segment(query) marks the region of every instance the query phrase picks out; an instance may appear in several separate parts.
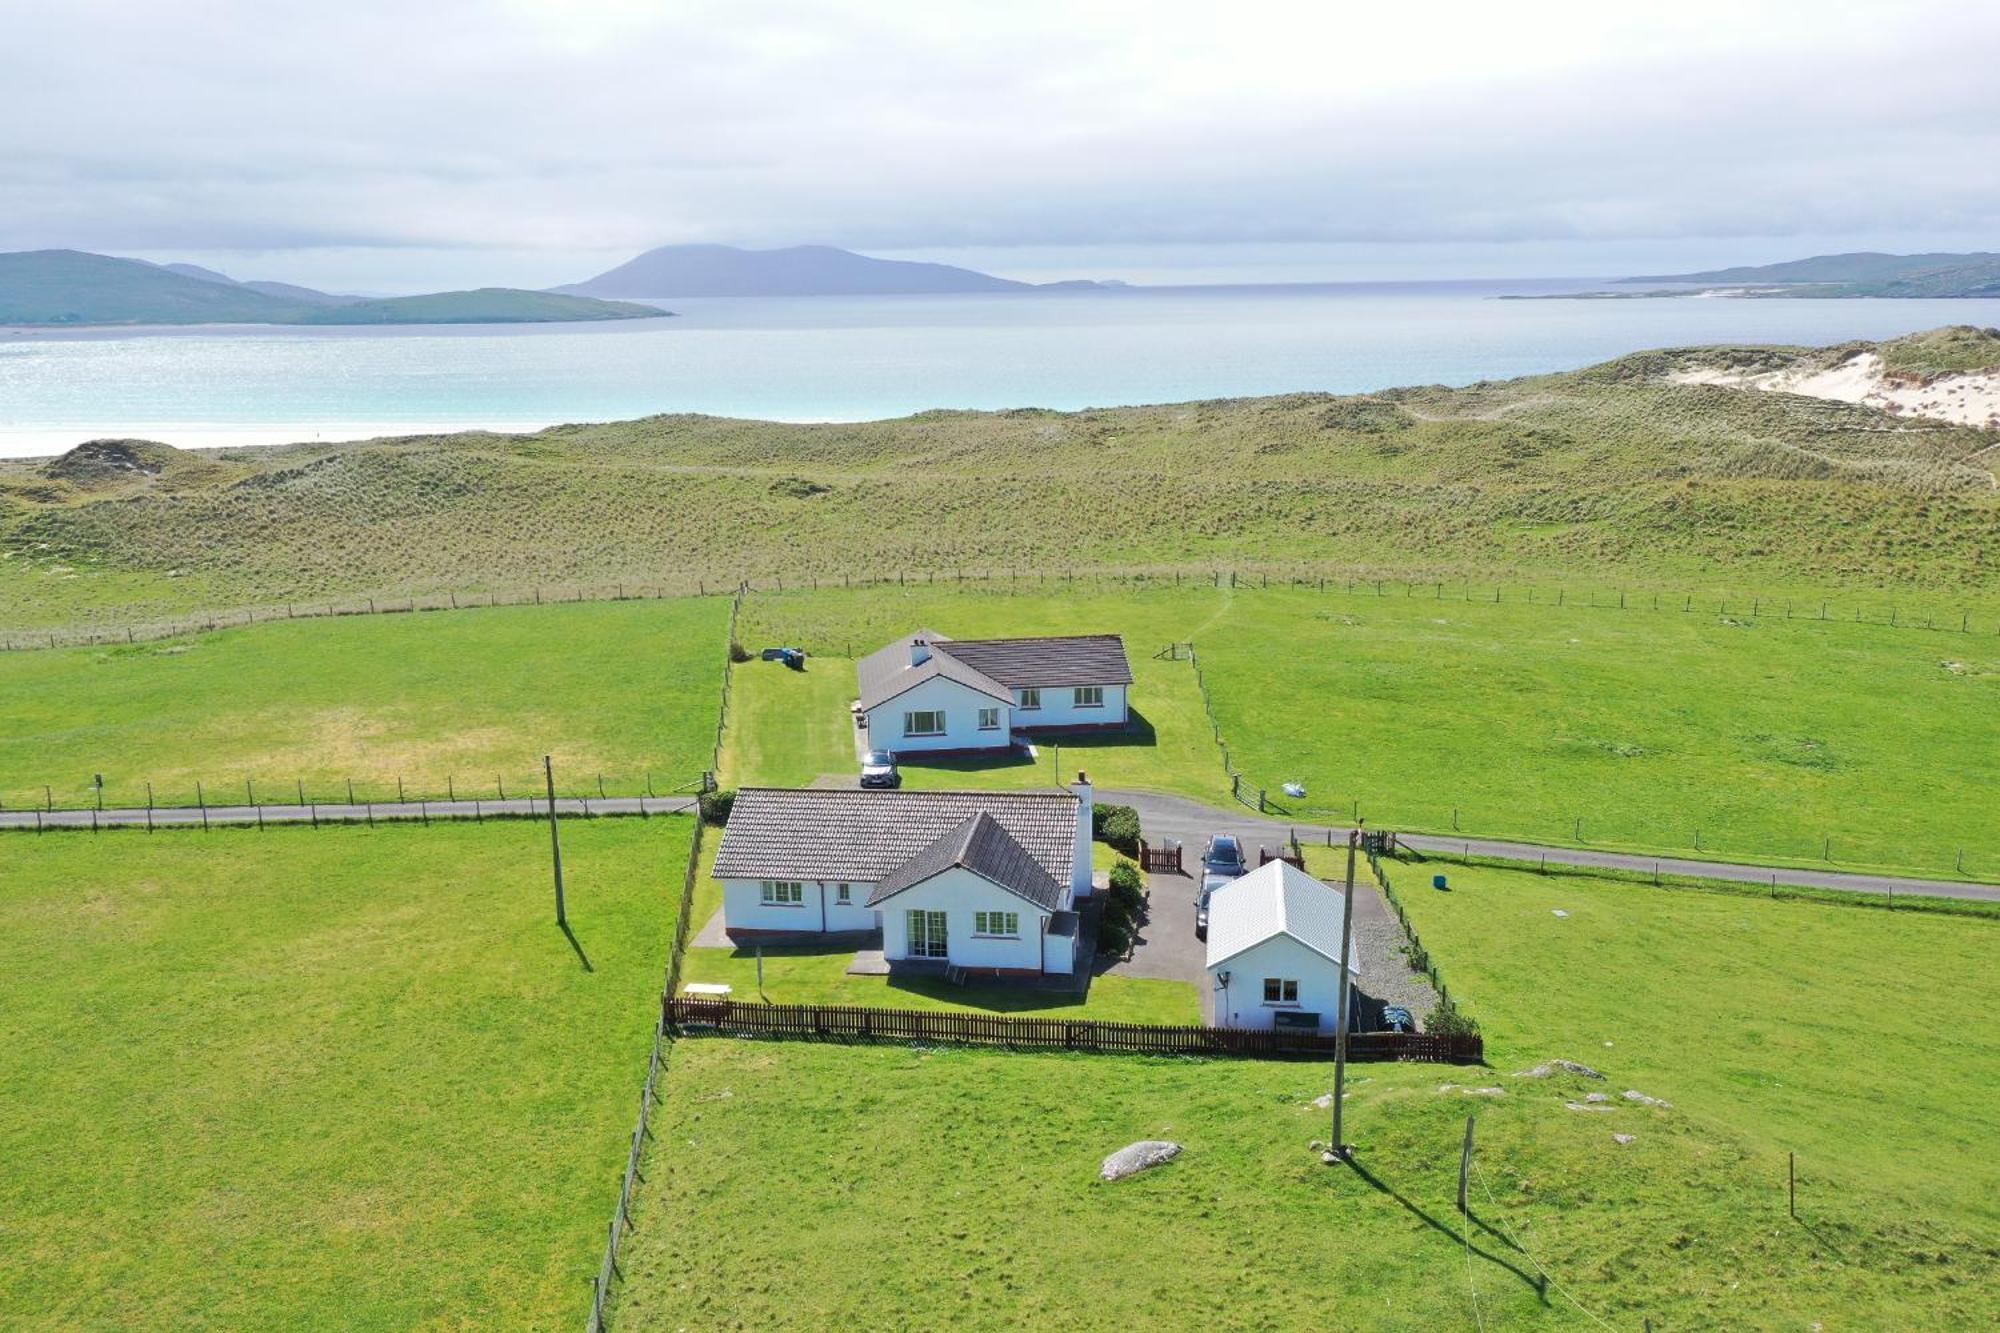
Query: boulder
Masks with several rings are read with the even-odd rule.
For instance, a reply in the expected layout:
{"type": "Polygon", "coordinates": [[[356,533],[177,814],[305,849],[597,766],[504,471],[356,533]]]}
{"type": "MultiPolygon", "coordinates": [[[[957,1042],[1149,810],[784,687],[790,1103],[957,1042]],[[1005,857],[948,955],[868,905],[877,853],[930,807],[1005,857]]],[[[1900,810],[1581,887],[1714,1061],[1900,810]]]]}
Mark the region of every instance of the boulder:
{"type": "Polygon", "coordinates": [[[1612,1136],[1615,1143],[1622,1145],[1628,1145],[1635,1141],[1636,1136],[1628,1133],[1614,1133],[1612,1136]]]}
{"type": "Polygon", "coordinates": [[[1665,1100],[1650,1096],[1634,1090],[1627,1090],[1623,1095],[1628,1100],[1644,1105],[1649,1106],[1670,1108],[1672,1104],[1665,1100]]]}
{"type": "Polygon", "coordinates": [[[1565,1059],[1555,1059],[1536,1066],[1528,1070],[1515,1073],[1515,1077],[1542,1078],[1549,1077],[1553,1072],[1561,1071],[1592,1079],[1603,1080],[1605,1075],[1586,1065],[1565,1059]]]}
{"type": "Polygon", "coordinates": [[[1114,1181],[1168,1162],[1181,1153],[1183,1147],[1175,1142],[1160,1140],[1148,1140],[1133,1143],[1106,1157],[1101,1165],[1100,1178],[1106,1181],[1114,1181]]]}

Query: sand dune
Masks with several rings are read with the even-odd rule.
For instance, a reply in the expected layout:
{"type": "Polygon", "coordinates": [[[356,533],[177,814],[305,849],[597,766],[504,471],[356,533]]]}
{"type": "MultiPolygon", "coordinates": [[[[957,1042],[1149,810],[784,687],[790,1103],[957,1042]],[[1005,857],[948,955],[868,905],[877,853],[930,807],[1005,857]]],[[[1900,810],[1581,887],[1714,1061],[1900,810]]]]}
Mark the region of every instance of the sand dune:
{"type": "Polygon", "coordinates": [[[1864,404],[1898,414],[1931,417],[1965,425],[2000,429],[2000,371],[1942,375],[1924,383],[1890,378],[1884,375],[1880,358],[1873,352],[1862,352],[1831,368],[1802,367],[1758,373],[1701,367],[1672,373],[1674,382],[1752,388],[1864,404]]]}

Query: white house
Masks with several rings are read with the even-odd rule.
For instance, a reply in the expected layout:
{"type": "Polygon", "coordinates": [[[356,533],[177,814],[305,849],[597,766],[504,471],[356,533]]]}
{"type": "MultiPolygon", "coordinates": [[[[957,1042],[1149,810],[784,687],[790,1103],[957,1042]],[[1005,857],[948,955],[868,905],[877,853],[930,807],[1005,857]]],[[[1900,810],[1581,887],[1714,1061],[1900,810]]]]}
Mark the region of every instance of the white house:
{"type": "Polygon", "coordinates": [[[736,939],[879,929],[889,962],[935,961],[977,972],[1005,974],[1072,973],[1079,964],[1076,901],[1091,892],[1090,842],[1092,787],[1081,773],[1072,789],[1004,792],[747,788],[737,792],[712,873],[722,886],[725,928],[736,939]]]}
{"type": "MultiPolygon", "coordinates": [[[[1329,1033],[1337,1028],[1340,996],[1340,942],[1343,894],[1285,861],[1273,861],[1214,890],[1210,897],[1206,963],[1214,1025],[1243,1028],[1295,1027],[1329,1033]]],[[[1358,980],[1359,971],[1350,949],[1347,971],[1351,983],[1358,980]]],[[[1348,1015],[1352,1027],[1354,997],[1350,992],[1348,1015]]]]}
{"type": "Polygon", "coordinates": [[[865,657],[857,665],[859,705],[866,722],[868,747],[904,755],[977,752],[1011,747],[1016,733],[1039,734],[1123,728],[1130,722],[1127,693],[1133,677],[1120,636],[1097,635],[957,641],[928,630],[919,630],[865,657]]]}

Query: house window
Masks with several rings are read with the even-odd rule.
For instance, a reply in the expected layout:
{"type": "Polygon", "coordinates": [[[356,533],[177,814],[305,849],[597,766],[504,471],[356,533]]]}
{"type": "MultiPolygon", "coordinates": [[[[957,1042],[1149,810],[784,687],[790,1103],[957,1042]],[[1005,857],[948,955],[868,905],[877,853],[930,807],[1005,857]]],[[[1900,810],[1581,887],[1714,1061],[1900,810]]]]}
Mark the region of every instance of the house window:
{"type": "Polygon", "coordinates": [[[946,728],[945,713],[940,710],[906,711],[904,721],[904,736],[909,737],[935,736],[944,735],[946,728]]]}
{"type": "Polygon", "coordinates": [[[996,707],[983,707],[978,710],[978,728],[983,731],[998,730],[1000,723],[1000,709],[996,707]]]}
{"type": "Polygon", "coordinates": [[[1019,691],[1019,698],[1018,707],[1024,711],[1032,711],[1039,710],[1041,706],[1041,692],[1039,688],[1025,688],[1019,691]]]}
{"type": "Polygon", "coordinates": [[[1098,685],[1080,686],[1074,689],[1074,706],[1078,708],[1099,708],[1103,706],[1103,687],[1098,685]]]}
{"type": "Polygon", "coordinates": [[[1000,936],[1017,937],[1019,933],[1019,917],[1017,912],[982,912],[975,912],[975,934],[983,936],[1000,936]]]}
{"type": "Polygon", "coordinates": [[[798,906],[803,904],[803,886],[801,882],[791,881],[766,881],[761,882],[761,902],[765,905],[798,906]]]}
{"type": "Polygon", "coordinates": [[[1265,1004],[1296,1004],[1298,1000],[1298,981],[1294,979],[1265,978],[1263,982],[1265,1004]]]}
{"type": "Polygon", "coordinates": [[[836,889],[836,904],[841,905],[851,905],[851,886],[847,883],[839,883],[836,889]]]}

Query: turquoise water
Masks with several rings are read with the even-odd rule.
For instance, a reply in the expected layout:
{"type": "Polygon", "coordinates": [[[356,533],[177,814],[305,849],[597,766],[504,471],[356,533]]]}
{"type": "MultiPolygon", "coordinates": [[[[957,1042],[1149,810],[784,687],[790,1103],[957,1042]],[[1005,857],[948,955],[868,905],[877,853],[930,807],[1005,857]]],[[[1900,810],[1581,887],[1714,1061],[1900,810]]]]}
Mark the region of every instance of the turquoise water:
{"type": "Polygon", "coordinates": [[[1581,366],[1645,347],[1712,342],[1827,342],[1889,336],[1947,323],[2000,324],[2000,301],[1662,299],[1610,301],[1507,301],[1496,296],[1596,289],[1598,282],[1366,284],[1280,288],[1169,288],[963,296],[672,301],[675,319],[613,324],[467,328],[225,328],[51,331],[0,330],[0,456],[51,453],[90,436],[139,434],[183,444],[250,443],[479,426],[517,428],[685,411],[792,420],[865,419],[935,408],[1084,407],[1308,390],[1358,391],[1409,383],[1459,383],[1581,366]]]}

